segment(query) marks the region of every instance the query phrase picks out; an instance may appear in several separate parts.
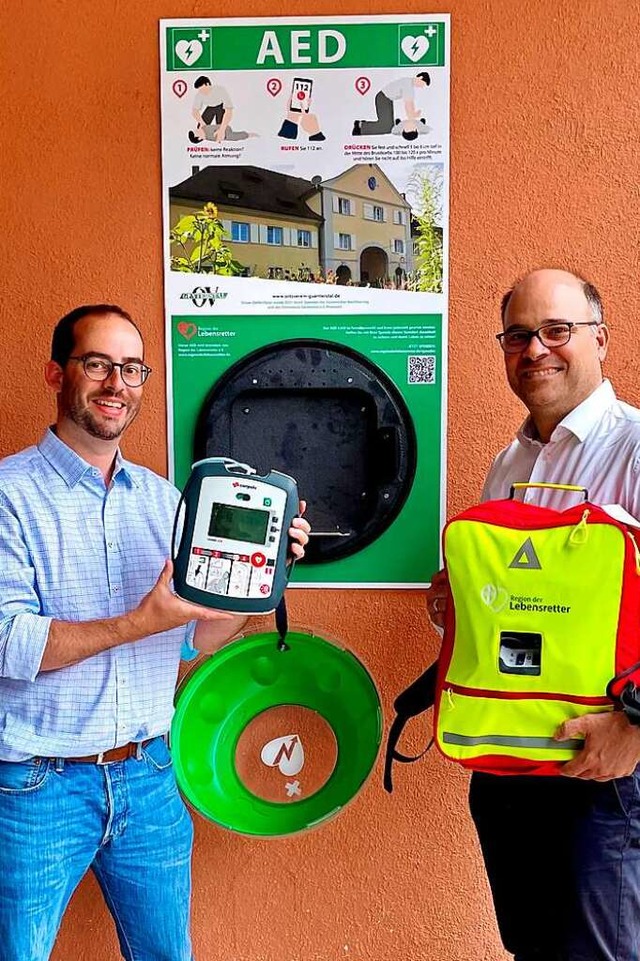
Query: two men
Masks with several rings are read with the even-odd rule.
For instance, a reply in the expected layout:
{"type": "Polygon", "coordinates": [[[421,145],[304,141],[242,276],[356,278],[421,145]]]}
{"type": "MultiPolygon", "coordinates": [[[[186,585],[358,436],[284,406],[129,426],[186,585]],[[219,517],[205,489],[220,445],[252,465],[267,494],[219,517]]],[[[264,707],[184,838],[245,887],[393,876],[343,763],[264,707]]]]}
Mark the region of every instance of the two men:
{"type": "MultiPolygon", "coordinates": [[[[96,304],[75,309],[57,324],[45,373],[46,384],[57,395],[57,419],[38,444],[0,462],[0,888],[0,952],[4,961],[43,961],[49,957],[64,910],[81,877],[92,868],[116,923],[123,957],[132,961],[192,961],[189,928],[191,821],[177,790],[164,736],[169,727],[181,648],[184,639],[210,654],[237,633],[245,619],[186,603],[171,590],[170,536],[179,494],[165,479],[122,458],[118,441],[140,410],[143,385],[149,375],[140,332],[122,307],[96,304]]],[[[303,556],[309,526],[299,517],[289,531],[294,556],[303,556]]]]}
{"type": "MultiPolygon", "coordinates": [[[[585,737],[583,750],[565,766],[562,777],[502,777],[475,773],[471,780],[470,805],[486,865],[503,943],[518,961],[636,961],[640,937],[640,728],[633,726],[622,712],[589,715],[566,722],[558,733],[561,738],[585,737]]],[[[515,440],[495,459],[484,486],[482,500],[508,497],[511,483],[525,480],[586,486],[592,503],[619,505],[640,520],[640,411],[619,401],[601,371],[610,339],[597,289],[579,277],[557,269],[532,272],[505,295],[502,305],[503,330],[499,336],[510,386],[530,412],[515,440]]],[[[440,571],[427,595],[431,621],[442,627],[446,602],[446,579],[440,571]]],[[[547,492],[528,495],[536,502],[559,509],[570,505],[569,495],[547,492]]]]}

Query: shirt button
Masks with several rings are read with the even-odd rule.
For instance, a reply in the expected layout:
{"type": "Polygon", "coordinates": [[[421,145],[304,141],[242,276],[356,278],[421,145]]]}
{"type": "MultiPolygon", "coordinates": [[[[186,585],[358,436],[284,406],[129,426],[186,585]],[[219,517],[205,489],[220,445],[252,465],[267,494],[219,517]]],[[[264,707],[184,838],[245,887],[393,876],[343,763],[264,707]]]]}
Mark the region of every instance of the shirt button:
{"type": "Polygon", "coordinates": [[[108,548],[112,549],[114,545],[113,542],[108,542],[107,547],[108,545],[108,548]]]}
{"type": "Polygon", "coordinates": [[[119,587],[115,586],[113,589],[114,594],[119,592],[119,587]]]}

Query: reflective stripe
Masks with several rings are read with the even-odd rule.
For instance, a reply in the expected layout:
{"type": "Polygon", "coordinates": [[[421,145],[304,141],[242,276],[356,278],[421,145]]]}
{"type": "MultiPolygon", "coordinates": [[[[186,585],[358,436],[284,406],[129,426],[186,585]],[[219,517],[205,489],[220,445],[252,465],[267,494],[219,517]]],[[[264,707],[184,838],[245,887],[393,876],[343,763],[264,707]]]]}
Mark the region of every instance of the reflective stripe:
{"type": "Polygon", "coordinates": [[[467,736],[443,731],[442,738],[443,743],[453,744],[470,747],[481,745],[511,746],[527,748],[538,748],[554,750],[579,750],[583,748],[585,742],[580,739],[573,739],[558,741],[550,738],[536,737],[520,737],[501,735],[467,736]]]}

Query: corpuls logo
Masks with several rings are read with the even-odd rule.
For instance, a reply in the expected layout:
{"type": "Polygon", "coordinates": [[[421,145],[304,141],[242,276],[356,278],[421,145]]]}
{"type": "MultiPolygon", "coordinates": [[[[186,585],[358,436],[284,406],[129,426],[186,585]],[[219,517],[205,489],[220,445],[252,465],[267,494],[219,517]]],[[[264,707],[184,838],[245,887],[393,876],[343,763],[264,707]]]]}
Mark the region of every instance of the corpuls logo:
{"type": "Polygon", "coordinates": [[[486,584],[481,590],[480,595],[483,603],[495,613],[500,613],[505,607],[509,600],[509,593],[502,587],[498,587],[492,584],[486,584]]]}

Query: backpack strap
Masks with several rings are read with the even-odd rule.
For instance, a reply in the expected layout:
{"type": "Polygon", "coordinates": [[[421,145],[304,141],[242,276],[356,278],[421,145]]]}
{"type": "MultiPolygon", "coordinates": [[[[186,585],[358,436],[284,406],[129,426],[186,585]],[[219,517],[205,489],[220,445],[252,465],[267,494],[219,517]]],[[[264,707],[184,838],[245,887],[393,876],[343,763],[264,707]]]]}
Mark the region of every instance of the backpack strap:
{"type": "Polygon", "coordinates": [[[278,645],[278,650],[285,651],[290,648],[286,641],[286,637],[288,632],[288,615],[286,607],[285,595],[283,595],[275,611],[275,618],[276,628],[279,636],[278,645]]]}
{"type": "Polygon", "coordinates": [[[640,688],[630,679],[621,689],[620,682],[625,680],[640,669],[640,662],[636,662],[629,668],[613,677],[609,682],[606,689],[606,694],[616,707],[624,712],[631,725],[640,726],[640,688]]]}
{"type": "Polygon", "coordinates": [[[428,710],[435,703],[435,693],[438,662],[432,664],[398,696],[394,702],[394,708],[396,715],[391,725],[387,739],[383,780],[384,787],[387,792],[391,793],[393,789],[391,772],[393,760],[405,763],[416,761],[426,753],[434,742],[432,737],[423,751],[415,756],[404,755],[396,750],[396,746],[408,720],[428,710]]]}

